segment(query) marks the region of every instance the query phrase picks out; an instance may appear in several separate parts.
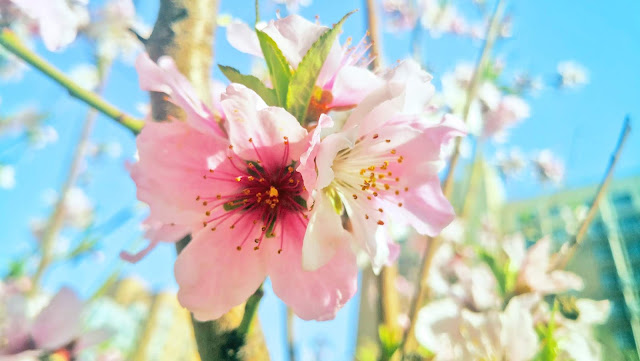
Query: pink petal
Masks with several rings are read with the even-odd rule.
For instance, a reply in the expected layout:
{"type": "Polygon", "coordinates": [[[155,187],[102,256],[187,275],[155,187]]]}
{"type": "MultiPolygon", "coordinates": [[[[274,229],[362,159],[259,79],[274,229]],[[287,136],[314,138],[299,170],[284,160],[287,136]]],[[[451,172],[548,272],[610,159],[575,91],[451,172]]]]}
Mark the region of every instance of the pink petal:
{"type": "MultiPolygon", "coordinates": [[[[232,232],[227,225],[213,232],[208,229],[203,230],[196,234],[188,245],[180,254],[175,264],[175,276],[179,287],[178,298],[181,304],[193,312],[195,318],[201,321],[217,319],[234,307],[243,303],[260,285],[266,277],[266,269],[263,258],[265,250],[254,251],[250,245],[238,251],[237,235],[232,232]]],[[[238,228],[246,229],[246,226],[241,224],[238,228]]]]}
{"type": "Polygon", "coordinates": [[[307,132],[292,115],[282,108],[276,107],[267,107],[263,100],[252,90],[240,84],[231,84],[222,96],[222,104],[227,120],[229,139],[235,153],[246,159],[256,159],[256,148],[266,153],[262,157],[280,162],[283,154],[285,139],[288,139],[291,149],[289,158],[296,159],[305,151],[307,146],[304,142],[307,132]]]}
{"type": "Polygon", "coordinates": [[[354,66],[345,66],[337,74],[331,90],[333,98],[333,100],[330,106],[335,107],[354,105],[359,104],[369,93],[383,85],[383,80],[367,69],[362,67],[354,66]]]}
{"type": "Polygon", "coordinates": [[[175,224],[189,227],[202,222],[203,212],[201,202],[195,201],[198,195],[210,195],[213,183],[222,191],[227,187],[234,186],[223,182],[216,182],[202,177],[209,174],[211,159],[216,157],[226,159],[225,155],[229,144],[220,138],[202,134],[183,122],[152,122],[145,125],[137,140],[140,161],[131,166],[131,175],[136,184],[138,199],[149,204],[152,218],[157,222],[165,224],[175,224]]]}
{"type": "Polygon", "coordinates": [[[455,217],[455,211],[444,195],[441,188],[439,178],[435,175],[430,181],[418,186],[411,187],[408,192],[403,193],[402,208],[394,204],[384,208],[392,212],[394,216],[393,219],[404,220],[415,228],[419,233],[434,236],[440,233],[455,217]]]}
{"type": "Polygon", "coordinates": [[[151,242],[143,249],[134,254],[124,251],[120,252],[120,258],[131,263],[136,263],[146,256],[150,252],[152,251],[159,242],[168,242],[172,243],[180,240],[186,236],[190,231],[187,227],[174,224],[165,224],[148,217],[143,223],[143,227],[146,228],[145,238],[151,242]]]}
{"type": "Polygon", "coordinates": [[[71,289],[64,287],[52,298],[50,302],[41,312],[34,321],[31,332],[34,341],[38,348],[53,350],[68,344],[80,335],[80,313],[83,307],[83,303],[71,289]]]}
{"type": "Polygon", "coordinates": [[[311,135],[309,141],[309,145],[307,149],[300,157],[300,164],[297,169],[297,170],[302,176],[306,188],[313,191],[316,187],[317,174],[316,169],[316,156],[320,148],[321,142],[321,133],[324,128],[332,127],[334,124],[333,120],[325,114],[322,114],[319,119],[318,124],[311,135]]]}
{"type": "Polygon", "coordinates": [[[281,220],[286,226],[284,232],[285,240],[282,254],[277,253],[276,242],[271,242],[271,251],[267,253],[269,275],[275,294],[291,307],[297,316],[305,320],[326,320],[333,319],[338,311],[355,293],[357,289],[357,269],[355,256],[346,244],[338,248],[334,257],[326,264],[315,271],[306,271],[302,269],[302,237],[305,229],[295,220],[281,220]]]}
{"type": "Polygon", "coordinates": [[[136,60],[135,66],[139,77],[140,86],[143,90],[159,92],[167,94],[175,104],[183,109],[186,114],[186,121],[193,127],[203,133],[221,137],[224,137],[224,134],[215,120],[210,109],[199,99],[190,83],[179,71],[175,63],[170,57],[164,56],[159,58],[157,64],[150,59],[147,53],[141,53],[136,60]]]}

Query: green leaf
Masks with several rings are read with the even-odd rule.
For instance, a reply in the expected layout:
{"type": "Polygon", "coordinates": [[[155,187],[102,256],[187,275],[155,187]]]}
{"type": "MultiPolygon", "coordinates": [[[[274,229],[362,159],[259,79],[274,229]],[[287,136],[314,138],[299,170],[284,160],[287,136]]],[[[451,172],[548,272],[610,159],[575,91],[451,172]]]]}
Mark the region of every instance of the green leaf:
{"type": "Polygon", "coordinates": [[[232,67],[222,65],[218,65],[223,74],[233,83],[241,84],[256,92],[269,106],[277,106],[279,103],[274,89],[271,89],[266,86],[255,76],[242,74],[236,69],[232,67]]]}
{"type": "Polygon", "coordinates": [[[278,105],[285,107],[286,103],[287,93],[291,76],[291,69],[286,59],[274,40],[262,31],[256,30],[257,35],[260,43],[261,49],[268,67],[271,79],[278,101],[278,105]]]}
{"type": "Polygon", "coordinates": [[[290,82],[286,99],[286,109],[302,123],[305,122],[308,107],[319,74],[344,22],[355,10],[344,16],[333,28],[328,30],[324,33],[315,41],[298,66],[292,77],[290,82]]]}

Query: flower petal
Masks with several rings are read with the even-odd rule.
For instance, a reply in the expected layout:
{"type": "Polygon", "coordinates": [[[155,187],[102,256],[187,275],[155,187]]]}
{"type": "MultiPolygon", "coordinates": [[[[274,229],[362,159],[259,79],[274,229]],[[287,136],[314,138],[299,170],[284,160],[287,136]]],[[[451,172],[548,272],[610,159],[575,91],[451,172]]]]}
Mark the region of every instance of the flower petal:
{"type": "Polygon", "coordinates": [[[228,43],[238,50],[244,53],[250,54],[262,58],[263,56],[257,35],[254,29],[252,29],[244,22],[235,20],[226,27],[226,35],[228,43]]]}
{"type": "Polygon", "coordinates": [[[276,107],[267,107],[263,100],[252,90],[240,84],[231,84],[222,96],[222,106],[227,117],[229,140],[236,154],[244,158],[255,159],[256,149],[267,152],[263,158],[273,158],[279,161],[283,153],[285,137],[291,145],[290,158],[297,159],[307,147],[303,141],[308,133],[292,115],[282,108],[276,107]]]}
{"type": "Polygon", "coordinates": [[[350,242],[350,234],[343,227],[340,215],[336,213],[330,201],[325,194],[316,198],[313,210],[306,231],[302,247],[302,266],[305,271],[314,271],[323,266],[332,259],[335,254],[337,249],[350,242]]]}
{"type": "Polygon", "coordinates": [[[80,335],[80,314],[83,307],[82,302],[72,290],[64,286],[51,300],[49,304],[44,308],[34,321],[31,332],[34,341],[38,348],[49,350],[54,350],[69,343],[80,335]]]}
{"type": "MultiPolygon", "coordinates": [[[[183,122],[152,122],[145,125],[137,140],[140,161],[131,166],[131,175],[136,184],[138,199],[149,204],[152,218],[157,222],[165,224],[175,224],[189,227],[200,223],[204,211],[200,202],[195,201],[198,195],[206,195],[211,193],[212,181],[204,178],[211,168],[211,159],[217,157],[226,159],[225,153],[229,144],[220,138],[202,134],[183,122]]],[[[226,187],[236,186],[222,182],[217,182],[218,191],[224,191],[226,187]]]]}
{"type": "Polygon", "coordinates": [[[175,277],[179,286],[178,299],[181,304],[193,312],[195,318],[201,321],[217,319],[234,307],[243,303],[250,295],[254,293],[266,277],[266,270],[263,259],[264,250],[255,251],[250,247],[237,251],[237,236],[227,227],[221,227],[214,233],[207,229],[201,231],[194,235],[190,243],[182,250],[175,263],[175,277]]]}
{"type": "Polygon", "coordinates": [[[139,77],[140,87],[144,90],[166,93],[175,104],[183,109],[186,114],[186,121],[193,127],[203,133],[221,137],[225,137],[219,125],[215,120],[211,111],[198,97],[189,81],[181,74],[173,60],[167,56],[163,56],[159,58],[157,64],[150,59],[147,53],[141,53],[136,60],[135,66],[139,77]]]}
{"type": "Polygon", "coordinates": [[[284,220],[286,227],[283,234],[285,238],[283,250],[280,255],[276,252],[275,241],[268,255],[268,265],[269,275],[275,294],[291,307],[297,316],[305,320],[326,320],[333,319],[340,308],[357,292],[357,275],[358,271],[354,254],[345,243],[337,248],[335,256],[325,265],[314,271],[305,271],[302,267],[302,242],[300,242],[304,232],[303,226],[295,220],[284,220]]]}

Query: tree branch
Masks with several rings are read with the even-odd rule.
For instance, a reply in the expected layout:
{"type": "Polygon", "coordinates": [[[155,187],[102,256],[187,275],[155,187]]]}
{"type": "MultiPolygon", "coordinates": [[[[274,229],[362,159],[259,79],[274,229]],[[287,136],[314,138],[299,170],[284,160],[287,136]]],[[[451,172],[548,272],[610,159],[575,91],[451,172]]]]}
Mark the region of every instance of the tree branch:
{"type": "Polygon", "coordinates": [[[121,111],[103,99],[97,94],[83,88],[78,85],[59,70],[25,46],[15,34],[8,29],[3,29],[0,35],[0,43],[4,48],[24,61],[31,65],[66,89],[70,95],[82,101],[121,124],[136,134],[142,129],[144,122],[129,115],[121,111]]]}
{"type": "Polygon", "coordinates": [[[616,146],[612,154],[605,174],[599,186],[594,199],[590,206],[586,216],[576,233],[557,256],[554,265],[553,269],[560,269],[565,268],[567,264],[575,253],[577,249],[581,244],[583,239],[587,232],[599,208],[599,204],[606,193],[609,184],[613,177],[613,172],[625,143],[631,131],[630,118],[628,115],[624,121],[616,146]]]}

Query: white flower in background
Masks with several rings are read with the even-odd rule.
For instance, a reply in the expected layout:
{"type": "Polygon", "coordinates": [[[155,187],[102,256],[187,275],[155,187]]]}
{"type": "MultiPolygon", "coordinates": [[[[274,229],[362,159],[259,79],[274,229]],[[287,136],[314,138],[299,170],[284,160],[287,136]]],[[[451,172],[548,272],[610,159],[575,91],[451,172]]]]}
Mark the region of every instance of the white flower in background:
{"type": "Polygon", "coordinates": [[[0,189],[10,189],[14,188],[16,183],[15,176],[15,170],[12,166],[8,165],[4,165],[0,164],[0,189]]]}
{"type": "Polygon", "coordinates": [[[393,32],[404,31],[412,29],[415,25],[417,16],[415,9],[411,2],[407,0],[382,0],[382,6],[385,16],[389,18],[389,30],[393,32]]]}
{"type": "Polygon", "coordinates": [[[517,148],[513,148],[507,152],[499,151],[496,154],[496,163],[498,168],[504,177],[516,177],[521,174],[522,170],[526,167],[527,163],[524,154],[517,148]]]}
{"type": "Polygon", "coordinates": [[[131,0],[110,0],[98,13],[97,19],[91,22],[86,31],[89,37],[95,39],[97,46],[98,56],[102,59],[110,61],[119,56],[128,61],[133,62],[137,53],[143,49],[142,44],[135,35],[134,32],[146,38],[151,34],[151,27],[144,23],[136,16],[135,7],[131,0]]]}
{"type": "Polygon", "coordinates": [[[429,30],[432,37],[438,37],[445,33],[466,34],[469,30],[469,26],[466,19],[461,15],[456,7],[447,2],[443,2],[439,0],[418,0],[419,13],[421,14],[421,23],[424,28],[429,30]]]}
{"type": "Polygon", "coordinates": [[[587,69],[582,65],[574,61],[563,61],[558,64],[557,68],[558,74],[560,78],[560,86],[567,88],[574,88],[579,87],[585,85],[589,82],[589,77],[587,69]]]}
{"type": "Polygon", "coordinates": [[[593,326],[603,324],[608,318],[610,311],[610,303],[608,300],[598,301],[587,299],[577,299],[569,298],[569,308],[575,308],[569,311],[577,311],[577,317],[574,321],[575,314],[571,318],[562,317],[556,332],[556,337],[558,341],[559,355],[559,359],[587,361],[598,361],[603,359],[601,354],[600,343],[597,341],[593,332],[593,326]]]}
{"type": "Polygon", "coordinates": [[[433,361],[479,360],[495,360],[526,361],[534,357],[538,349],[538,337],[535,330],[531,310],[537,299],[530,296],[517,296],[510,300],[504,311],[474,312],[461,306],[453,300],[449,298],[431,302],[420,311],[416,325],[416,337],[419,343],[435,354],[433,361]]]}
{"type": "Polygon", "coordinates": [[[51,51],[56,51],[60,50],[71,43],[76,37],[78,30],[89,24],[89,16],[87,6],[89,0],[11,0],[24,14],[35,21],[41,37],[46,47],[51,51]]]}
{"type": "Polygon", "coordinates": [[[309,6],[312,2],[312,0],[273,0],[274,3],[278,4],[282,4],[286,5],[287,11],[291,13],[296,13],[299,9],[300,7],[304,7],[309,6]]]}
{"type": "Polygon", "coordinates": [[[28,133],[29,139],[34,148],[41,149],[45,147],[50,144],[57,142],[58,138],[58,134],[56,130],[50,126],[46,125],[33,128],[28,133]]]}
{"type": "Polygon", "coordinates": [[[90,225],[93,219],[93,212],[94,208],[91,200],[81,188],[74,187],[70,189],[65,198],[64,205],[65,207],[66,221],[70,226],[82,229],[90,225]]]}
{"type": "Polygon", "coordinates": [[[98,86],[100,82],[100,79],[97,67],[92,64],[81,64],[74,66],[69,73],[70,78],[79,85],[85,89],[91,90],[95,90],[98,86]]]}
{"type": "Polygon", "coordinates": [[[551,182],[559,184],[564,180],[565,168],[563,162],[559,159],[549,150],[546,149],[541,151],[534,157],[533,161],[540,180],[544,182],[551,182]]]}

